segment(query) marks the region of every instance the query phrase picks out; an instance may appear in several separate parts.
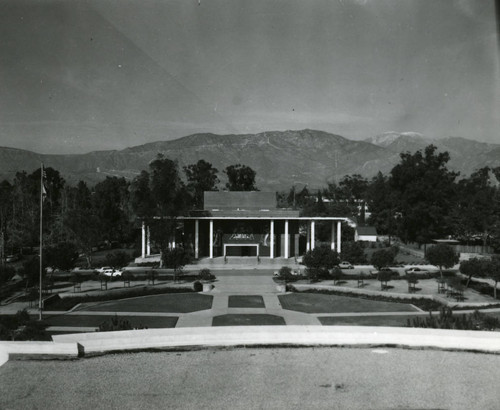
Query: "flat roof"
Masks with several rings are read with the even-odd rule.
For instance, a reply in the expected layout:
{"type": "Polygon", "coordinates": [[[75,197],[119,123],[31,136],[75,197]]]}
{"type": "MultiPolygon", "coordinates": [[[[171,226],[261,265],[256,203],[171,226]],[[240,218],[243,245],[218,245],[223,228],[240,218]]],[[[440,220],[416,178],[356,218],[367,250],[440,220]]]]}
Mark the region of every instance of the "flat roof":
{"type": "Polygon", "coordinates": [[[348,217],[301,217],[297,216],[293,217],[285,216],[276,216],[272,215],[264,216],[219,216],[216,215],[212,216],[180,216],[176,218],[179,220],[287,220],[310,221],[335,221],[346,222],[350,225],[354,227],[356,226],[356,222],[352,219],[348,217]]]}
{"type": "Polygon", "coordinates": [[[240,210],[278,209],[277,207],[276,192],[248,191],[204,191],[204,210],[211,211],[215,209],[234,210],[240,210]]]}

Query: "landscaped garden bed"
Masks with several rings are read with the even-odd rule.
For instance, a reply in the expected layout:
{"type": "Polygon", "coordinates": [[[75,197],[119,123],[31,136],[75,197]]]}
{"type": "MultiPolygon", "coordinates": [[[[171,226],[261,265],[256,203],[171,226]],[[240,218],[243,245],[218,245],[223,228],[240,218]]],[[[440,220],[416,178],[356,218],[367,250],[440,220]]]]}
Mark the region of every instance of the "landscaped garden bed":
{"type": "Polygon", "coordinates": [[[169,288],[167,287],[161,288],[143,287],[138,289],[131,289],[126,291],[122,291],[118,293],[109,293],[98,295],[90,295],[72,296],[61,298],[52,302],[46,309],[52,310],[63,311],[69,310],[80,303],[86,303],[106,301],[116,300],[142,296],[175,293],[193,293],[194,290],[187,288],[169,288]]]}
{"type": "Polygon", "coordinates": [[[444,304],[428,298],[412,298],[396,297],[381,295],[372,295],[353,292],[345,291],[339,291],[331,289],[308,289],[303,291],[299,291],[294,287],[290,285],[290,290],[293,292],[331,295],[344,296],[354,298],[376,301],[380,301],[407,304],[411,304],[421,309],[426,311],[439,309],[444,304]]]}
{"type": "Polygon", "coordinates": [[[416,312],[419,310],[412,306],[412,301],[378,300],[373,300],[348,296],[344,295],[331,294],[324,292],[300,292],[278,296],[281,304],[284,309],[312,314],[335,313],[350,313],[379,312],[416,312]]]}

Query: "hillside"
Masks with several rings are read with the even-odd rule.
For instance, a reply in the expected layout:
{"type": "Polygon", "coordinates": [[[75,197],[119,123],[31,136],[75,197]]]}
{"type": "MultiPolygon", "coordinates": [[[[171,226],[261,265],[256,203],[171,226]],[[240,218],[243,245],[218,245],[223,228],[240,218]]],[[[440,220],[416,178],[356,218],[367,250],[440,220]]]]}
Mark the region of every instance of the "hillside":
{"type": "Polygon", "coordinates": [[[232,135],[196,134],[169,141],[161,141],[114,151],[97,151],[84,154],[64,155],[46,155],[10,148],[0,148],[0,179],[12,179],[16,171],[24,170],[30,172],[39,167],[40,162],[59,171],[71,185],[81,179],[93,184],[109,175],[132,178],[142,170],[148,168],[148,164],[159,153],[178,161],[180,167],[194,163],[200,159],[211,162],[219,171],[220,180],[224,183],[223,169],[228,165],[240,163],[250,166],[257,172],[257,186],[262,190],[274,190],[285,189],[294,184],[298,186],[306,184],[313,188],[324,186],[329,182],[341,179],[344,175],[357,173],[370,178],[379,171],[386,173],[399,161],[399,153],[406,151],[413,152],[431,143],[451,153],[450,168],[458,170],[465,175],[482,166],[500,166],[500,145],[481,143],[461,138],[449,138],[438,140],[426,138],[416,133],[391,133],[363,141],[354,141],[335,134],[306,129],[301,131],[267,132],[256,134],[232,135]]]}

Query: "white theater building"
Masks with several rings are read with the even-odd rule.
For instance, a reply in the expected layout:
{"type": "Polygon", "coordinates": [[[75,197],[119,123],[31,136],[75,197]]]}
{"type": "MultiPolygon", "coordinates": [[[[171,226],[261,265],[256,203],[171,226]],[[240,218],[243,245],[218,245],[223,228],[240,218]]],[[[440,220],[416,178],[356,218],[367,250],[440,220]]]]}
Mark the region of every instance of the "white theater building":
{"type": "MultiPolygon", "coordinates": [[[[204,210],[193,211],[187,216],[177,217],[179,228],[171,241],[172,248],[181,245],[192,250],[195,259],[223,257],[224,259],[233,257],[286,258],[298,257],[308,250],[316,248],[316,223],[329,223],[331,228],[330,243],[332,249],[340,253],[342,248],[341,243],[342,223],[353,227],[357,226],[352,219],[345,217],[301,217],[298,210],[277,207],[276,194],[272,192],[262,192],[258,191],[242,192],[217,191],[204,193],[204,210]]],[[[142,224],[142,255],[138,260],[150,260],[152,247],[148,237],[148,226],[142,224]]]]}

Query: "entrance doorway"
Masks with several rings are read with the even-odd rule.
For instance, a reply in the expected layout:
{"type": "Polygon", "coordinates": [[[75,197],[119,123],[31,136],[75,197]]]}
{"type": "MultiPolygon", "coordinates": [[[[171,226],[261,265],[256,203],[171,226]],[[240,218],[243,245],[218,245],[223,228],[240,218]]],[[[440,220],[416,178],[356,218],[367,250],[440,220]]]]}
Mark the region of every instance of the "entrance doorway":
{"type": "Polygon", "coordinates": [[[223,255],[224,257],[229,256],[241,256],[254,257],[259,256],[259,244],[224,244],[224,250],[223,255]]]}

